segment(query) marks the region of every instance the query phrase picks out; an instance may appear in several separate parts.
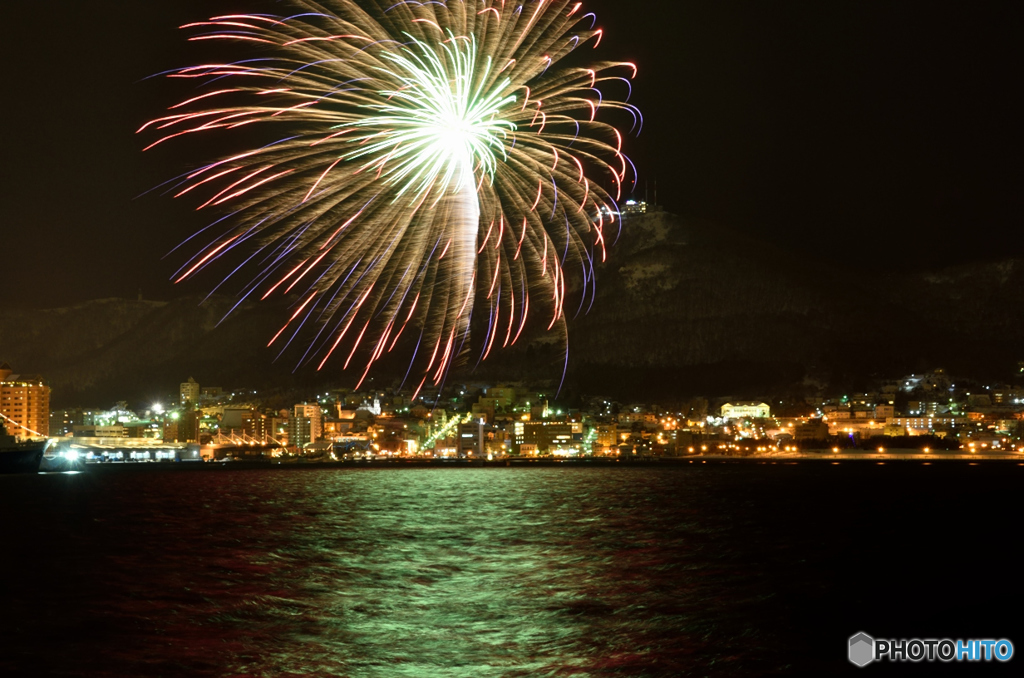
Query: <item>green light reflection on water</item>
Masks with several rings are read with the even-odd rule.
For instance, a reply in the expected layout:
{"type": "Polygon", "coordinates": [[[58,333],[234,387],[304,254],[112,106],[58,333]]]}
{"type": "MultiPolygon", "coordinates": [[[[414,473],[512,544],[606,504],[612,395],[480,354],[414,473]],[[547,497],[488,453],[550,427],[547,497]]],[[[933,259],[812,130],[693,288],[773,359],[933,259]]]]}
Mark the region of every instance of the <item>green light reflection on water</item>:
{"type": "MultiPolygon", "coordinates": [[[[487,470],[338,473],[320,487],[322,512],[306,529],[291,558],[313,551],[314,558],[304,566],[304,606],[318,628],[311,642],[322,647],[315,665],[341,665],[352,676],[404,675],[421,676],[542,675],[554,661],[563,669],[584,659],[573,660],[573,647],[580,630],[564,612],[583,599],[576,586],[601,565],[588,560],[574,543],[569,515],[580,510],[530,482],[524,486],[522,474],[487,470]]],[[[276,661],[283,668],[292,662],[284,655],[276,661]]]]}

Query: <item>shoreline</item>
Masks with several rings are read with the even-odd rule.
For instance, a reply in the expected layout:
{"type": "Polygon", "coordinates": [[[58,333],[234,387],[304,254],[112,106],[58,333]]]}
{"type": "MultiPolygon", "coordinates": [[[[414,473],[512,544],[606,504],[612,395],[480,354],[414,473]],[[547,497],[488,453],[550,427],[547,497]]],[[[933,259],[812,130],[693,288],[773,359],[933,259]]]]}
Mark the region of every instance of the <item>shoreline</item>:
{"type": "Polygon", "coordinates": [[[328,462],[259,460],[220,462],[185,461],[137,462],[80,462],[65,468],[40,469],[40,473],[94,473],[185,471],[258,470],[395,469],[431,468],[444,469],[487,468],[594,467],[604,468],[653,467],[672,468],[700,464],[793,464],[803,462],[853,462],[883,464],[889,462],[947,463],[974,464],[982,462],[1024,465],[1024,455],[1018,454],[997,455],[922,453],[817,453],[809,452],[797,454],[765,456],[694,455],[683,457],[560,459],[513,458],[489,460],[454,459],[408,459],[332,461],[328,462]]]}

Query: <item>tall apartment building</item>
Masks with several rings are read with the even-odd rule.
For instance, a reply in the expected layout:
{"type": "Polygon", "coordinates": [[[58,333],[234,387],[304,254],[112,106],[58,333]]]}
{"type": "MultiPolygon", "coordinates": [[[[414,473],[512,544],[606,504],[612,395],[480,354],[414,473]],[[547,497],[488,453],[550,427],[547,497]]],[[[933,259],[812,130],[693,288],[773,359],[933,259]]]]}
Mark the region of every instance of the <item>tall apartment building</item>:
{"type": "Polygon", "coordinates": [[[95,425],[95,418],[92,411],[87,411],[80,408],[67,409],[52,411],[49,416],[49,434],[54,437],[62,437],[73,433],[76,427],[91,425],[95,425]]]}
{"type": "Polygon", "coordinates": [[[593,443],[594,451],[608,452],[616,450],[619,443],[618,432],[618,428],[616,424],[613,423],[609,424],[598,424],[594,426],[595,435],[593,443]]]}
{"type": "Polygon", "coordinates": [[[468,423],[458,425],[459,436],[456,442],[459,457],[466,457],[481,458],[486,456],[486,425],[481,418],[468,423]]]}
{"type": "Polygon", "coordinates": [[[288,430],[288,446],[299,448],[308,443],[319,441],[323,436],[323,416],[319,404],[310,404],[304,403],[295,405],[289,419],[288,430]]]}
{"type": "Polygon", "coordinates": [[[5,426],[10,434],[21,437],[44,437],[49,435],[49,412],[50,390],[38,375],[24,375],[14,374],[12,368],[6,363],[1,363],[0,368],[0,413],[5,426]]]}
{"type": "Polygon", "coordinates": [[[171,423],[174,425],[165,425],[163,437],[165,441],[186,442],[191,443],[200,442],[200,425],[201,413],[194,411],[187,411],[182,413],[178,420],[171,423]]]}
{"type": "Polygon", "coordinates": [[[199,403],[201,392],[200,386],[191,376],[188,381],[180,384],[180,404],[183,406],[190,404],[195,405],[199,403]]]}

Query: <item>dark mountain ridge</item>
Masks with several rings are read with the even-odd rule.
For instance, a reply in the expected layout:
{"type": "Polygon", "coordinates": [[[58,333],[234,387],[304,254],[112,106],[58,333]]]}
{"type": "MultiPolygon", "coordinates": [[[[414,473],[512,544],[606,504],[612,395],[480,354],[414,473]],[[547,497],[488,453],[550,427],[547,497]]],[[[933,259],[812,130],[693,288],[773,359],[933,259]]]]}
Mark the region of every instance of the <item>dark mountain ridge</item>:
{"type": "MultiPolygon", "coordinates": [[[[1024,322],[1019,311],[1024,295],[1024,261],[1012,259],[996,263],[964,265],[928,273],[901,270],[902,252],[878,252],[892,261],[886,274],[867,274],[848,266],[840,252],[832,259],[805,259],[720,227],[658,212],[630,219],[598,275],[598,295],[590,313],[569,320],[570,352],[566,381],[571,390],[626,398],[750,392],[805,380],[854,386],[872,376],[892,377],[941,365],[956,373],[1008,379],[1017,360],[1024,359],[1024,322]]],[[[275,363],[276,351],[265,347],[285,316],[282,304],[245,304],[221,323],[235,299],[218,295],[203,303],[192,297],[166,302],[102,299],[66,308],[0,311],[0,357],[20,371],[44,374],[54,389],[54,404],[104,405],[116,399],[159,398],[191,375],[204,384],[259,388],[303,388],[332,382],[351,386],[358,377],[332,370],[297,369],[290,355],[275,363]]],[[[530,341],[495,355],[474,372],[475,356],[452,377],[465,380],[511,379],[559,383],[563,367],[564,342],[558,335],[535,333],[530,341]]]]}

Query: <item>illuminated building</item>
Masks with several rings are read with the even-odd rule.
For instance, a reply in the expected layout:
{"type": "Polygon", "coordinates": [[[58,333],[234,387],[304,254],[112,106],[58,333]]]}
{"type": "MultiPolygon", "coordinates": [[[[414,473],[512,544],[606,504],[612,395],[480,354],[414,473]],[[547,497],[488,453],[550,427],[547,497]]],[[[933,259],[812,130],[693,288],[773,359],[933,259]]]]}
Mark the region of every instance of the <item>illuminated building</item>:
{"type": "Polygon", "coordinates": [[[219,430],[226,435],[250,437],[265,442],[267,438],[267,418],[252,407],[224,407],[219,430]]]}
{"type": "Polygon", "coordinates": [[[851,437],[854,436],[869,437],[883,434],[887,425],[886,421],[869,420],[865,418],[845,419],[830,419],[828,425],[830,435],[851,437]]]}
{"type": "Polygon", "coordinates": [[[177,422],[177,427],[175,433],[175,438],[176,442],[200,442],[200,413],[195,411],[187,411],[180,416],[177,422]]]}
{"type": "Polygon", "coordinates": [[[629,427],[635,424],[642,424],[648,427],[655,427],[658,423],[658,418],[654,413],[642,411],[631,411],[627,412],[623,412],[618,415],[618,423],[623,426],[629,427]]]}
{"type": "Polygon", "coordinates": [[[637,201],[630,199],[625,202],[623,213],[627,215],[635,215],[646,214],[647,210],[647,201],[637,201]]]}
{"type": "MultiPolygon", "coordinates": [[[[270,439],[284,445],[288,444],[289,416],[269,416],[268,435],[270,439]]],[[[289,414],[289,410],[283,410],[277,414],[289,414]]]]}
{"type": "Polygon", "coordinates": [[[169,442],[177,441],[178,433],[178,424],[176,420],[170,419],[164,421],[162,435],[162,440],[169,442]]]}
{"type": "Polygon", "coordinates": [[[304,403],[295,405],[288,422],[288,444],[292,447],[300,448],[308,443],[317,442],[323,437],[323,416],[319,404],[312,404],[304,403]]]}
{"type": "Polygon", "coordinates": [[[324,419],[324,432],[325,438],[336,441],[340,437],[346,437],[353,429],[353,421],[351,418],[347,419],[329,419],[324,419]]]}
{"type": "Polygon", "coordinates": [[[846,396],[844,403],[846,406],[863,408],[866,407],[874,407],[874,405],[878,399],[878,395],[875,393],[862,393],[851,396],[846,396]]]}
{"type": "MultiPolygon", "coordinates": [[[[914,415],[935,415],[944,412],[948,409],[947,403],[932,401],[913,401],[908,401],[907,408],[907,413],[914,415]]],[[[986,398],[989,396],[983,396],[986,398]]]]}
{"type": "Polygon", "coordinates": [[[515,442],[521,452],[524,450],[531,451],[535,450],[541,453],[552,453],[559,451],[577,450],[581,447],[582,435],[582,424],[576,422],[554,421],[520,421],[515,423],[514,428],[515,442]]]}
{"type": "Polygon", "coordinates": [[[310,428],[311,422],[309,418],[297,414],[289,418],[287,436],[289,447],[301,448],[312,442],[310,428]]]}
{"type": "Polygon", "coordinates": [[[113,425],[77,425],[73,427],[73,436],[76,438],[104,438],[109,439],[130,437],[125,426],[118,424],[113,425]]]}
{"type": "Polygon", "coordinates": [[[770,408],[768,404],[762,402],[746,401],[740,401],[735,403],[727,403],[722,406],[721,411],[722,419],[728,420],[745,419],[762,419],[770,417],[770,408]]]}
{"type": "Polygon", "coordinates": [[[1,363],[0,368],[0,413],[9,434],[22,438],[37,437],[49,436],[49,408],[50,390],[38,375],[24,375],[14,374],[12,368],[6,363],[1,363]]]}
{"type": "Polygon", "coordinates": [[[191,376],[188,381],[180,384],[180,403],[182,406],[198,404],[201,392],[200,386],[191,376]]]}
{"type": "MultiPolygon", "coordinates": [[[[379,398],[374,398],[372,402],[367,401],[363,401],[357,409],[357,413],[361,411],[375,417],[381,415],[382,411],[379,398]]],[[[307,405],[306,407],[311,407],[307,405]]]]}
{"type": "Polygon", "coordinates": [[[991,397],[994,405],[1001,405],[1020,404],[1022,396],[1024,398],[1024,389],[1016,388],[1004,385],[993,391],[991,397]]]}
{"type": "Polygon", "coordinates": [[[594,442],[594,449],[599,448],[603,451],[610,451],[617,447],[618,443],[618,432],[616,424],[597,424],[593,429],[595,433],[594,442]]]}
{"type": "Polygon", "coordinates": [[[54,411],[50,413],[50,422],[49,435],[56,437],[68,436],[74,431],[76,426],[90,425],[95,423],[95,417],[91,411],[85,411],[80,408],[74,408],[54,411]]]}
{"type": "Polygon", "coordinates": [[[902,428],[910,435],[929,435],[934,433],[938,430],[953,429],[966,426],[968,422],[967,417],[947,416],[922,416],[920,417],[894,417],[887,419],[886,424],[891,427],[902,428]]]}
{"type": "Polygon", "coordinates": [[[481,458],[486,456],[486,450],[487,434],[490,429],[481,418],[458,426],[458,437],[456,441],[458,456],[465,457],[481,458]]]}
{"type": "Polygon", "coordinates": [[[886,423],[883,429],[882,434],[887,437],[902,437],[908,435],[908,431],[905,427],[886,423]]]}

